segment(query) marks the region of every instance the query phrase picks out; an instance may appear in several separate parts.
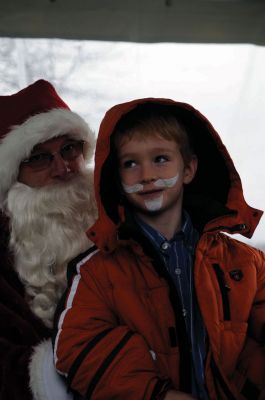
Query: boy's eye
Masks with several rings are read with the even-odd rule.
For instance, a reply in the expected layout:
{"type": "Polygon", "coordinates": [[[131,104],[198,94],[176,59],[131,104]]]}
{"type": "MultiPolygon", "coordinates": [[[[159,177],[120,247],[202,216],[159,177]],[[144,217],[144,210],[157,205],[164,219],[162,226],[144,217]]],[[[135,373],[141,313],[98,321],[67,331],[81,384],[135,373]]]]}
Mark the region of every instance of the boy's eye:
{"type": "Polygon", "coordinates": [[[136,166],[136,162],[133,160],[127,160],[122,163],[122,167],[127,169],[128,168],[132,168],[136,166]]]}
{"type": "Polygon", "coordinates": [[[155,157],[155,162],[158,163],[163,163],[169,161],[169,157],[165,155],[160,155],[155,157]]]}

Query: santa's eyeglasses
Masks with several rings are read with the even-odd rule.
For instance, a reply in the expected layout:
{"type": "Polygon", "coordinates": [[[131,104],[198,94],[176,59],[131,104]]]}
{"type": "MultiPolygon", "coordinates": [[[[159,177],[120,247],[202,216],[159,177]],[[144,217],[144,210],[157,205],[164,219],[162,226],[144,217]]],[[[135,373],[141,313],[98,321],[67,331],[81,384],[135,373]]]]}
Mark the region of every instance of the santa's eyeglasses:
{"type": "Polygon", "coordinates": [[[70,141],[63,145],[60,150],[52,153],[42,151],[32,154],[29,158],[22,161],[21,165],[27,166],[35,170],[41,170],[47,168],[49,168],[56,154],[60,154],[64,161],[72,161],[79,157],[83,152],[84,145],[85,141],[70,141]]]}

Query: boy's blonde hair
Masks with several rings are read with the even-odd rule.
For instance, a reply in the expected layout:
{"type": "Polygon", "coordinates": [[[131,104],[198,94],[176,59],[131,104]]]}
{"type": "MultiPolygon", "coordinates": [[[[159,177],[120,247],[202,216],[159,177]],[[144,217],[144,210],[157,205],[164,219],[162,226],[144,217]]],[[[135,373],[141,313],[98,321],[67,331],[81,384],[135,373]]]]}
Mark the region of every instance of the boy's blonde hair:
{"type": "Polygon", "coordinates": [[[144,138],[152,136],[157,136],[169,140],[175,141],[178,145],[185,164],[186,165],[191,161],[194,156],[194,154],[187,131],[168,107],[162,106],[158,107],[155,103],[153,109],[152,104],[148,104],[132,111],[125,116],[125,118],[120,120],[115,129],[114,134],[114,139],[115,147],[119,146],[119,139],[126,136],[129,140],[133,137],[144,138]]]}

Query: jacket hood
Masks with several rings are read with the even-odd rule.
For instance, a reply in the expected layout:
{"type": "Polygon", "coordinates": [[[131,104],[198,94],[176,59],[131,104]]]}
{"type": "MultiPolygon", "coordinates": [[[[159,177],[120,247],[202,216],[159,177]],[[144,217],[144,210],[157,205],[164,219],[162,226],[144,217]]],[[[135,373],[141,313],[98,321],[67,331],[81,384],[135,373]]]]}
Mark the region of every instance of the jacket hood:
{"type": "Polygon", "coordinates": [[[167,99],[153,98],[144,98],[116,105],[107,112],[101,123],[96,148],[94,181],[96,198],[98,209],[98,219],[88,232],[89,238],[100,248],[106,251],[110,251],[116,246],[119,227],[124,218],[124,211],[123,206],[119,204],[119,190],[117,184],[117,167],[110,153],[111,143],[110,138],[118,122],[128,113],[136,108],[148,103],[167,106],[187,130],[198,159],[198,169],[195,177],[191,183],[184,188],[183,206],[190,214],[195,227],[201,232],[208,231],[221,230],[230,233],[240,233],[247,237],[251,237],[262,215],[262,211],[250,207],[244,199],[241,181],[239,175],[227,150],[216,131],[206,118],[198,111],[188,104],[167,99]]]}

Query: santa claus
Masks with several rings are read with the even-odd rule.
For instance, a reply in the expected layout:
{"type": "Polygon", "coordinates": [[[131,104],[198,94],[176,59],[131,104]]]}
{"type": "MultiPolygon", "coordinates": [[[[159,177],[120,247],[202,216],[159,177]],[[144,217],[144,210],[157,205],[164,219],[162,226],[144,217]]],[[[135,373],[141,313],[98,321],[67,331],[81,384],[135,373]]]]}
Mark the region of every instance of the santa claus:
{"type": "Polygon", "coordinates": [[[56,305],[66,286],[66,272],[68,262],[78,254],[85,251],[90,245],[85,232],[95,220],[96,213],[92,190],[92,171],[86,166],[93,153],[94,135],[84,120],[70,109],[58,95],[52,85],[48,81],[40,80],[12,96],[0,96],[0,203],[1,213],[0,226],[1,230],[0,237],[1,264],[0,271],[0,305],[2,326],[0,336],[0,398],[4,400],[37,400],[41,399],[57,400],[70,398],[52,365],[51,332],[56,305]]]}

